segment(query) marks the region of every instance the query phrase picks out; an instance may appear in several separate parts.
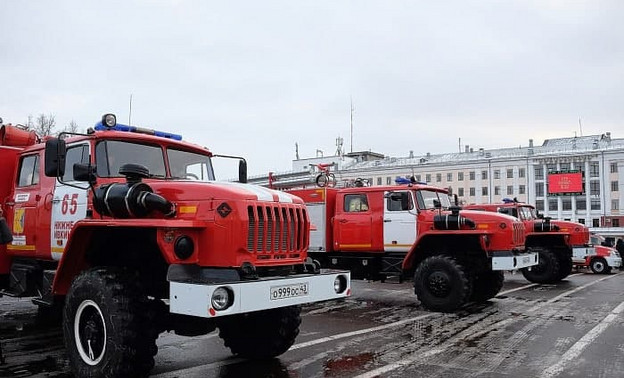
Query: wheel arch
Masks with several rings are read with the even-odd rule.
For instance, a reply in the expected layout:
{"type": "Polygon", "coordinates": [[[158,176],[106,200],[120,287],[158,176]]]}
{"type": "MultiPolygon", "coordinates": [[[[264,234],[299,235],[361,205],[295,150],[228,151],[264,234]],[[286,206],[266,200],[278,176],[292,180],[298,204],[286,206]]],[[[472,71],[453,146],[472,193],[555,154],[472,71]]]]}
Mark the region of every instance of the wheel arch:
{"type": "Polygon", "coordinates": [[[481,254],[485,257],[485,252],[481,246],[479,234],[428,234],[418,238],[407,254],[403,262],[402,268],[405,273],[411,275],[422,261],[428,257],[436,255],[445,255],[460,258],[464,255],[476,253],[481,254]]]}

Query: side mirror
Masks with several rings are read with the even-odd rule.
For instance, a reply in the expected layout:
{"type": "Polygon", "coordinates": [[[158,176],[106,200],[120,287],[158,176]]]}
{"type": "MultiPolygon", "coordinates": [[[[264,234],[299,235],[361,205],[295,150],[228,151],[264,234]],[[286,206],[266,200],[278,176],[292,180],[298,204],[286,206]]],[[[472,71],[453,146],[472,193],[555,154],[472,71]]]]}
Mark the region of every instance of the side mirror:
{"type": "Polygon", "coordinates": [[[247,165],[245,160],[244,159],[240,159],[239,162],[239,182],[242,183],[247,183],[247,165]]]}
{"type": "Polygon", "coordinates": [[[80,164],[78,163],[73,165],[73,176],[76,181],[88,182],[93,185],[97,180],[96,179],[95,170],[93,166],[89,164],[80,164]]]}
{"type": "Polygon", "coordinates": [[[44,162],[45,166],[45,175],[49,177],[62,177],[65,173],[66,148],[66,144],[64,140],[56,138],[52,138],[46,141],[45,148],[44,162]]]}

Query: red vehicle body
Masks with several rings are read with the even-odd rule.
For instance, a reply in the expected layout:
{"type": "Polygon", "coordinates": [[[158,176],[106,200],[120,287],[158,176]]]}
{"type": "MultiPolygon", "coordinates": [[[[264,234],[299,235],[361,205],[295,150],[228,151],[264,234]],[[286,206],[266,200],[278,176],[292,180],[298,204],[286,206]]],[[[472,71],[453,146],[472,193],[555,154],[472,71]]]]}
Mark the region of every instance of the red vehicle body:
{"type": "Polygon", "coordinates": [[[539,262],[537,266],[522,270],[523,275],[531,282],[540,283],[553,283],[558,282],[569,275],[573,266],[573,256],[577,259],[596,254],[594,248],[590,245],[589,234],[589,229],[583,224],[567,221],[553,220],[541,217],[533,206],[513,200],[507,200],[502,203],[494,204],[476,204],[464,206],[465,209],[480,210],[509,214],[521,220],[525,225],[526,231],[526,248],[539,253],[539,262]]]}
{"type": "Polygon", "coordinates": [[[519,269],[537,264],[537,255],[524,253],[524,225],[515,218],[505,215],[463,210],[450,205],[447,190],[425,185],[413,184],[398,186],[361,186],[349,188],[323,188],[291,190],[290,193],[302,198],[306,204],[313,226],[311,230],[309,256],[320,262],[321,266],[349,268],[355,276],[384,279],[388,274],[414,278],[415,292],[424,306],[432,310],[453,311],[469,301],[484,301],[496,295],[502,287],[504,270],[519,269]]]}
{"type": "MultiPolygon", "coordinates": [[[[226,346],[239,356],[251,358],[271,358],[288,350],[299,332],[301,304],[346,297],[350,294],[350,272],[321,270],[307,259],[310,221],[303,202],[292,195],[246,184],[215,181],[211,160],[216,157],[206,148],[182,141],[175,135],[116,124],[114,116],[106,114],[101,123],[84,135],[68,135],[66,139],[47,138],[44,145],[30,132],[11,126],[2,126],[0,135],[0,201],[13,235],[13,242],[0,246],[0,294],[32,298],[44,313],[63,313],[63,331],[72,368],[76,376],[133,377],[147,376],[153,365],[158,333],[168,330],[190,336],[208,333],[218,328],[226,346]]],[[[242,159],[239,176],[246,183],[246,166],[242,159]]]]}
{"type": "Polygon", "coordinates": [[[622,259],[618,251],[614,248],[605,245],[605,238],[599,235],[594,234],[590,236],[590,241],[593,246],[595,253],[590,255],[591,254],[573,256],[573,262],[575,267],[589,267],[594,273],[601,274],[609,274],[613,268],[622,268],[622,259]]]}

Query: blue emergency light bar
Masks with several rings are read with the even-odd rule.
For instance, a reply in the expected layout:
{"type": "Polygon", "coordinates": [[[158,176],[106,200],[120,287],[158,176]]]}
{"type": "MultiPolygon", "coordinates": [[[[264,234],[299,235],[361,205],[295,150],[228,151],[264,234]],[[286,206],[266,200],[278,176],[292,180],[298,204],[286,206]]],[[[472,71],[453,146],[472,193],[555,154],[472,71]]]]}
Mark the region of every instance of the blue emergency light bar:
{"type": "Polygon", "coordinates": [[[97,123],[94,128],[97,131],[116,130],[114,131],[133,132],[140,133],[149,135],[153,135],[159,137],[181,141],[182,137],[181,135],[145,128],[134,126],[132,126],[116,123],[116,117],[111,114],[107,114],[102,117],[102,121],[97,123]]]}

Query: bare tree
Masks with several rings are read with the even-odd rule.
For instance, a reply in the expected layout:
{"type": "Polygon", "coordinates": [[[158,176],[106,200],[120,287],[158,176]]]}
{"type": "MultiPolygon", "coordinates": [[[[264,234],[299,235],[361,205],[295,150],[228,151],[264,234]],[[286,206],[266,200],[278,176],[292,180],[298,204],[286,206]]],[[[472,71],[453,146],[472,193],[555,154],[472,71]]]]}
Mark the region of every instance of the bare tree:
{"type": "Polygon", "coordinates": [[[69,125],[65,127],[63,131],[65,132],[76,133],[78,132],[78,128],[79,128],[78,124],[72,119],[69,124],[69,125]]]}
{"type": "Polygon", "coordinates": [[[31,116],[29,116],[29,128],[33,129],[41,137],[45,136],[52,135],[54,131],[56,125],[55,116],[52,114],[46,115],[42,113],[36,119],[34,125],[31,125],[31,116]]]}

